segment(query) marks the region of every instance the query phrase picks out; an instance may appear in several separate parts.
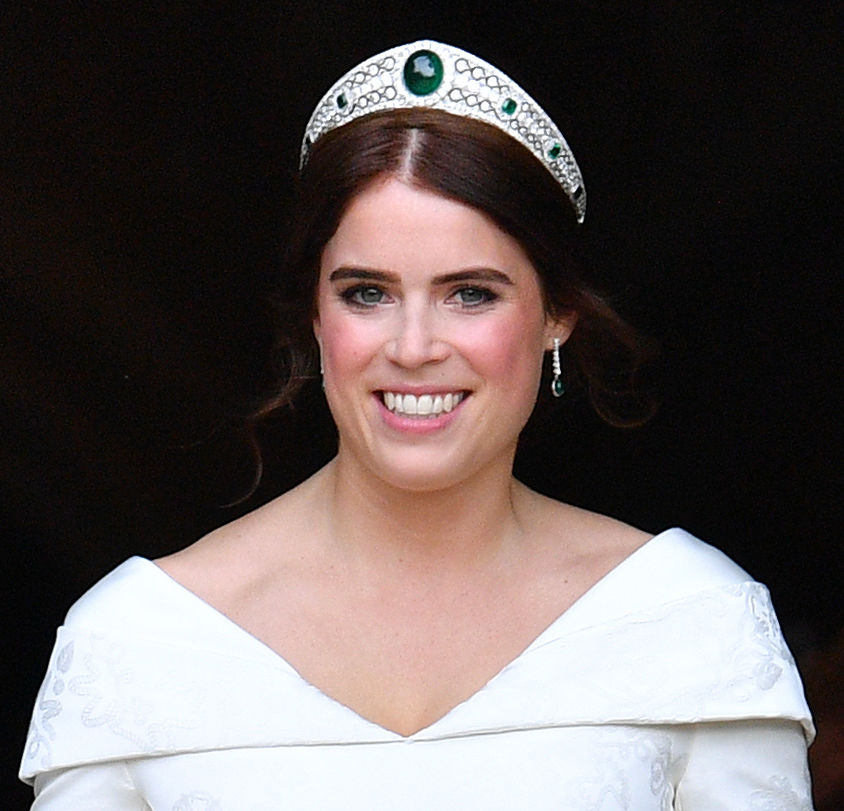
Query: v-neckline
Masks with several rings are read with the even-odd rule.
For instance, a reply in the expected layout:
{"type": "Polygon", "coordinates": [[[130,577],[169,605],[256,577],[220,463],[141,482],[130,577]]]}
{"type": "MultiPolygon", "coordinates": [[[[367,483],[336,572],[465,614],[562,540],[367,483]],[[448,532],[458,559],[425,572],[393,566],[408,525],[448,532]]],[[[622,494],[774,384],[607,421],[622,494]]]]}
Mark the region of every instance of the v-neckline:
{"type": "Polygon", "coordinates": [[[672,533],[672,528],[655,535],[631,552],[597,580],[551,622],[524,648],[514,657],[497,670],[484,684],[464,699],[458,702],[429,724],[409,734],[405,735],[368,718],[349,705],[344,703],[307,679],[280,653],[207,601],[172,577],[153,561],[141,556],[135,558],[163,579],[164,583],[179,591],[195,608],[210,615],[250,646],[261,652],[267,661],[283,667],[304,686],[320,695],[325,701],[351,715],[362,723],[397,741],[408,741],[425,736],[446,723],[461,709],[471,704],[507,671],[515,667],[533,651],[556,638],[567,625],[571,624],[571,618],[582,613],[584,607],[600,598],[608,583],[615,580],[653,549],[655,543],[672,533]]]}

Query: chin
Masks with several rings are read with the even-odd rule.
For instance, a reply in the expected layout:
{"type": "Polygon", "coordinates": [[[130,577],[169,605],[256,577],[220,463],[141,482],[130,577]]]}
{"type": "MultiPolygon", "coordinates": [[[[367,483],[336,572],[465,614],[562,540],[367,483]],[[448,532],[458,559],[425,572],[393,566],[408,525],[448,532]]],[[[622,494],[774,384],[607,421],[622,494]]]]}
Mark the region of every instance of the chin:
{"type": "Polygon", "coordinates": [[[400,490],[419,493],[432,493],[447,490],[469,480],[493,464],[489,459],[486,463],[474,463],[469,459],[439,452],[434,453],[430,451],[416,454],[403,454],[401,459],[383,460],[371,467],[376,476],[390,486],[400,490]]]}
{"type": "Polygon", "coordinates": [[[463,479],[456,471],[447,469],[441,465],[436,468],[419,466],[381,467],[375,470],[375,475],[391,487],[409,492],[421,493],[431,493],[446,490],[459,484],[463,479]]]}

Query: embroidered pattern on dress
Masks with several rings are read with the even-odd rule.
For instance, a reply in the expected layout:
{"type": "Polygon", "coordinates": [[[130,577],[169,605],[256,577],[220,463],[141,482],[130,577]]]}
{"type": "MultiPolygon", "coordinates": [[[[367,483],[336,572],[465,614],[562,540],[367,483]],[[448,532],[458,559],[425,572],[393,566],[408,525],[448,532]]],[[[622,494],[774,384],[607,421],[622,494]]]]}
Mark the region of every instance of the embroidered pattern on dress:
{"type": "Polygon", "coordinates": [[[648,788],[658,803],[659,811],[671,811],[675,795],[674,774],[681,769],[685,761],[683,756],[673,757],[672,740],[668,734],[651,730],[635,730],[620,728],[604,730],[596,744],[595,774],[591,779],[578,781],[579,785],[571,799],[576,801],[577,811],[601,811],[608,808],[630,809],[633,796],[639,797],[641,790],[631,787],[630,776],[642,773],[637,764],[645,765],[648,775],[648,788]]]}
{"type": "Polygon", "coordinates": [[[172,811],[223,811],[222,806],[217,799],[205,793],[192,793],[189,795],[182,795],[172,808],[172,811]]]}
{"type": "Polygon", "coordinates": [[[650,790],[660,803],[660,811],[670,811],[673,807],[675,789],[671,775],[681,763],[681,758],[672,758],[672,738],[667,734],[642,731],[631,735],[625,743],[617,747],[617,758],[626,762],[631,759],[650,764],[650,790]]]}
{"type": "Polygon", "coordinates": [[[746,609],[742,615],[739,637],[743,647],[735,654],[734,663],[745,672],[758,689],[769,690],[778,682],[785,669],[794,667],[794,661],[782,635],[767,589],[753,584],[744,584],[734,587],[733,594],[742,598],[746,609]]]}
{"type": "Polygon", "coordinates": [[[157,674],[154,680],[148,679],[148,674],[138,678],[127,662],[125,645],[95,633],[91,637],[91,651],[82,657],[85,672],[70,679],[68,689],[75,696],[88,699],[81,712],[81,723],[87,727],[104,726],[117,735],[130,741],[144,752],[165,751],[171,744],[171,733],[178,729],[195,729],[201,724],[198,710],[197,685],[186,682],[175,674],[165,671],[157,674]],[[166,697],[166,705],[180,708],[180,717],[161,717],[161,697],[166,697]]]}
{"type": "Polygon", "coordinates": [[[52,751],[51,743],[57,735],[51,721],[62,712],[63,706],[60,698],[64,693],[66,685],[65,678],[72,665],[74,653],[74,642],[69,642],[58,650],[53,667],[50,667],[39,691],[29,731],[26,758],[34,760],[41,754],[41,765],[45,768],[50,766],[52,751]]]}
{"type": "Polygon", "coordinates": [[[747,806],[747,811],[811,811],[811,802],[805,795],[801,796],[793,789],[790,781],[787,777],[779,776],[773,776],[768,780],[767,787],[753,792],[747,806]]]}

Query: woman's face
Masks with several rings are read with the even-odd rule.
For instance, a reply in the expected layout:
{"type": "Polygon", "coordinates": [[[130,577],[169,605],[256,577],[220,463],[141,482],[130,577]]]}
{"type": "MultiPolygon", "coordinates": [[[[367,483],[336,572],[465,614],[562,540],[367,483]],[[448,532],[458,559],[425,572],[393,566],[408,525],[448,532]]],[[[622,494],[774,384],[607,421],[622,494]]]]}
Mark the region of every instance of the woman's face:
{"type": "Polygon", "coordinates": [[[553,323],[546,318],[538,277],[520,244],[478,210],[390,177],[373,184],[353,200],[321,257],[314,331],[321,348],[326,396],[339,431],[339,455],[402,489],[432,490],[453,485],[493,465],[502,465],[509,473],[519,434],[534,407],[544,355],[555,337],[566,340],[575,319],[553,323]]]}

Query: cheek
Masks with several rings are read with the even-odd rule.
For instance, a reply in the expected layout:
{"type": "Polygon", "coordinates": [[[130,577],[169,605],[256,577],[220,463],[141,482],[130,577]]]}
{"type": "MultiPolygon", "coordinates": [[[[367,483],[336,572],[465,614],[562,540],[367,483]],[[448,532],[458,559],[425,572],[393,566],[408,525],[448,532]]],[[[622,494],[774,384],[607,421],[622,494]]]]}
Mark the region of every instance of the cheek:
{"type": "Polygon", "coordinates": [[[532,325],[529,320],[519,317],[513,317],[484,325],[467,338],[467,351],[471,353],[474,365],[489,378],[510,381],[514,394],[523,387],[532,385],[540,373],[544,346],[542,325],[532,325]]]}
{"type": "Polygon", "coordinates": [[[333,317],[329,313],[321,320],[319,332],[324,367],[340,373],[344,368],[354,369],[358,367],[370,357],[375,343],[374,331],[365,325],[351,323],[350,319],[333,317]]]}

